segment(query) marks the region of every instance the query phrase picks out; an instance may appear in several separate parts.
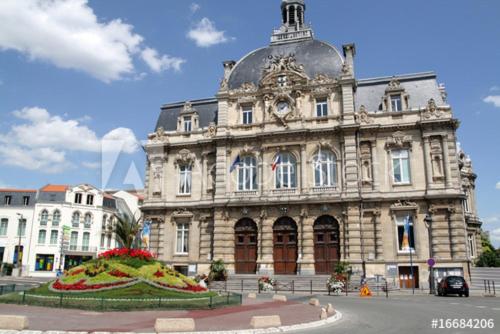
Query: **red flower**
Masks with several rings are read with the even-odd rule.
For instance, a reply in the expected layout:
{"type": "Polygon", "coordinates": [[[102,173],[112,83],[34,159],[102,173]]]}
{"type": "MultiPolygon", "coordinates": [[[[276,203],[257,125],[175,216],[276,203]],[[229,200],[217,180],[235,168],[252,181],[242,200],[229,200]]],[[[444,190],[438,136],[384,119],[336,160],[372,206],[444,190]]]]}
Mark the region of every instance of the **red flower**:
{"type": "Polygon", "coordinates": [[[109,275],[120,278],[129,278],[131,277],[127,274],[120,271],[116,269],[114,270],[110,272],[109,271],[109,275]]]}
{"type": "Polygon", "coordinates": [[[148,261],[153,259],[154,257],[152,253],[148,251],[136,249],[118,248],[116,249],[109,250],[99,255],[99,258],[103,258],[108,259],[116,257],[126,257],[139,258],[148,261]]]}
{"type": "Polygon", "coordinates": [[[160,278],[165,276],[163,272],[159,270],[157,270],[154,274],[155,277],[160,278]]]}

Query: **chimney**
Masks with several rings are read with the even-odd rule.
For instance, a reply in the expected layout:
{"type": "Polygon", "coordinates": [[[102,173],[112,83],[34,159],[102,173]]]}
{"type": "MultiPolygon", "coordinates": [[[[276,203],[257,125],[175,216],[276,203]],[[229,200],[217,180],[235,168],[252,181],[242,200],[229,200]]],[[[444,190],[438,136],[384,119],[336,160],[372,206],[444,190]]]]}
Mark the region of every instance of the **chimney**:
{"type": "Polygon", "coordinates": [[[343,50],[345,59],[345,63],[349,66],[353,77],[354,75],[354,58],[356,54],[356,48],[354,43],[351,43],[343,45],[343,50]]]}

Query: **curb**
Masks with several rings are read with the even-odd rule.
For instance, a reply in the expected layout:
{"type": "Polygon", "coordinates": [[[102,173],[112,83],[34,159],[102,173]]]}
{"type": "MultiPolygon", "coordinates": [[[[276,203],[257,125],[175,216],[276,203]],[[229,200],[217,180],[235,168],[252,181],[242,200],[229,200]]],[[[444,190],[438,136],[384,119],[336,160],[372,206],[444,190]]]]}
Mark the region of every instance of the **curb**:
{"type": "MultiPolygon", "coordinates": [[[[283,333],[300,330],[312,329],[332,324],[343,318],[341,313],[337,311],[335,315],[324,320],[315,321],[301,324],[261,329],[230,330],[224,331],[211,331],[189,332],[173,332],[168,334],[262,334],[283,333]]],[[[55,330],[48,331],[26,330],[21,331],[9,330],[4,330],[0,329],[0,334],[77,334],[119,334],[140,334],[132,332],[127,333],[123,332],[89,332],[81,331],[83,332],[67,331],[53,331],[55,330]]],[[[144,334],[157,334],[155,333],[141,333],[144,334]]]]}

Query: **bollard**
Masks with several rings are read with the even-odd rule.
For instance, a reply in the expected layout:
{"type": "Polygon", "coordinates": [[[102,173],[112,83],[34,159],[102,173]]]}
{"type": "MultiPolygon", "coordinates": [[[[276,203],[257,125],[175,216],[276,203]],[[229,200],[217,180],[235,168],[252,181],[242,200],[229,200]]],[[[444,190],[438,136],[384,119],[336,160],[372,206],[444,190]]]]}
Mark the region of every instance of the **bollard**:
{"type": "Polygon", "coordinates": [[[213,304],[212,301],[212,296],[210,296],[209,299],[209,308],[211,309],[213,304]]]}
{"type": "Polygon", "coordinates": [[[493,293],[496,297],[496,294],[495,281],[492,281],[493,289],[493,293]]]}
{"type": "Polygon", "coordinates": [[[313,283],[311,279],[310,284],[310,293],[312,296],[313,292],[313,283]]]}
{"type": "Polygon", "coordinates": [[[161,303],[162,299],[163,298],[159,297],[158,307],[161,307],[161,303]]]}
{"type": "Polygon", "coordinates": [[[294,284],[294,280],[292,280],[292,294],[294,294],[295,290],[294,284]]]}
{"type": "Polygon", "coordinates": [[[241,283],[241,292],[243,292],[244,288],[244,282],[242,278],[241,283]]]}
{"type": "Polygon", "coordinates": [[[388,284],[386,280],[385,284],[386,296],[387,299],[389,295],[388,294],[388,284]]]}

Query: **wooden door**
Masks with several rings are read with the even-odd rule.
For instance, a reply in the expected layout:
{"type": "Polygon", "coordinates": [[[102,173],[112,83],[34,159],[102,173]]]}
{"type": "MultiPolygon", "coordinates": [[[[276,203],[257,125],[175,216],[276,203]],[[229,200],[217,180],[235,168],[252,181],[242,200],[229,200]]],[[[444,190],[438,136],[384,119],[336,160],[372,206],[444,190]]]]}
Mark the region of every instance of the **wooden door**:
{"type": "Polygon", "coordinates": [[[329,216],[325,216],[317,219],[314,225],[314,244],[315,266],[315,270],[316,274],[330,274],[334,272],[336,264],[340,261],[339,229],[338,224],[334,218],[329,216]]]}
{"type": "Polygon", "coordinates": [[[278,220],[275,224],[273,236],[274,248],[273,254],[274,260],[274,270],[275,274],[280,274],[295,275],[297,271],[297,259],[298,255],[297,238],[297,228],[295,222],[289,218],[278,220]]]}
{"type": "Polygon", "coordinates": [[[245,220],[238,222],[235,228],[235,272],[238,274],[255,274],[257,267],[257,226],[252,220],[249,219],[245,220]]]}
{"type": "Polygon", "coordinates": [[[412,278],[411,267],[399,267],[399,278],[400,288],[403,289],[412,289],[413,285],[417,290],[419,287],[419,278],[418,267],[413,267],[413,276],[412,278]]]}

